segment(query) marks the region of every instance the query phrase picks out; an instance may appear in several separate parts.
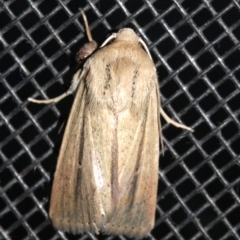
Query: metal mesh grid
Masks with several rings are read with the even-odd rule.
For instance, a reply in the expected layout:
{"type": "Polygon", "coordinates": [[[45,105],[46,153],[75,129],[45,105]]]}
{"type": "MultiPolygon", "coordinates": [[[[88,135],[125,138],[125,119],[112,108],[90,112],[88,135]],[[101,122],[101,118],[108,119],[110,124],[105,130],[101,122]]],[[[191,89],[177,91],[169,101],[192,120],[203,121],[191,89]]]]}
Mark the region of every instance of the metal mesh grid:
{"type": "Polygon", "coordinates": [[[1,192],[0,203],[1,239],[128,239],[124,237],[81,235],[74,235],[58,232],[53,228],[48,218],[49,197],[51,192],[52,180],[63,132],[58,130],[67,118],[72,101],[70,97],[56,104],[44,106],[26,102],[28,97],[44,98],[57,96],[62,93],[69,87],[72,76],[75,71],[74,59],[76,51],[87,41],[78,7],[83,8],[89,20],[93,36],[98,43],[102,43],[108,34],[123,27],[132,27],[148,45],[157,68],[160,81],[162,98],[164,109],[175,119],[195,128],[194,134],[174,128],[162,121],[165,149],[165,154],[161,158],[159,176],[158,206],[156,212],[156,225],[148,239],[240,239],[239,195],[240,169],[239,163],[240,141],[239,131],[240,105],[240,54],[239,50],[240,26],[240,0],[144,0],[134,1],[114,0],[110,1],[50,0],[2,0],[0,8],[0,69],[1,75],[0,98],[0,161],[1,192]]]}

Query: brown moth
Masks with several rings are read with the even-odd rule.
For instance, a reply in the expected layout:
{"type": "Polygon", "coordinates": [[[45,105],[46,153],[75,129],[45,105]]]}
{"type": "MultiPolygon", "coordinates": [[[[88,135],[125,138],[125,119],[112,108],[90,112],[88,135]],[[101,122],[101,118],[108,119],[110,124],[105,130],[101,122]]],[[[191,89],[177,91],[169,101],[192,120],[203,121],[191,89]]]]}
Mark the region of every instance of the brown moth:
{"type": "Polygon", "coordinates": [[[170,119],[161,108],[157,72],[148,49],[142,39],[136,35],[132,29],[125,28],[111,35],[95,53],[91,54],[98,46],[92,39],[84,13],[82,12],[87,30],[89,41],[79,52],[78,57],[82,62],[88,57],[83,66],[74,76],[71,87],[67,92],[56,98],[42,101],[32,99],[28,101],[45,104],[58,101],[76,90],[76,94],[66,128],[59,156],[53,183],[49,214],[53,224],[57,229],[74,233],[90,232],[97,234],[101,232],[114,235],[123,234],[130,237],[142,238],[150,232],[154,225],[157,194],[159,153],[162,139],[161,134],[160,113],[167,122],[184,129],[191,131],[193,130],[170,119]]]}

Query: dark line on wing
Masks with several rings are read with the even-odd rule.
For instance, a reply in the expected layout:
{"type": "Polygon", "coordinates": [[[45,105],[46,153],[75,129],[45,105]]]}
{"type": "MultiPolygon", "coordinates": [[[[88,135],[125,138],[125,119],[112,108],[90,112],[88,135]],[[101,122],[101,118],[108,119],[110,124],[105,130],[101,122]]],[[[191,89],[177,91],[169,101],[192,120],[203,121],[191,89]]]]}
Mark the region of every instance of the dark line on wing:
{"type": "Polygon", "coordinates": [[[105,80],[104,90],[103,94],[105,95],[105,90],[109,89],[110,87],[111,75],[110,68],[110,64],[107,64],[105,69],[106,73],[106,77],[107,76],[105,80]]]}
{"type": "Polygon", "coordinates": [[[150,95],[149,94],[148,100],[146,104],[146,109],[145,107],[144,115],[145,117],[143,122],[141,126],[141,127],[143,130],[143,135],[140,143],[138,149],[135,150],[138,151],[137,160],[136,167],[135,165],[135,170],[133,178],[133,183],[132,181],[131,187],[129,192],[133,194],[131,194],[129,196],[129,200],[130,204],[129,205],[129,209],[131,209],[133,207],[135,198],[136,197],[137,183],[139,176],[138,169],[139,171],[140,162],[142,158],[142,152],[143,144],[145,139],[146,131],[145,132],[147,120],[148,111],[149,107],[148,109],[150,99],[150,95]]]}
{"type": "Polygon", "coordinates": [[[139,74],[139,64],[136,69],[135,68],[134,73],[132,81],[132,97],[133,99],[134,95],[136,87],[136,80],[139,74]]]}
{"type": "MultiPolygon", "coordinates": [[[[80,140],[79,141],[80,145],[77,145],[74,147],[79,149],[78,155],[76,161],[77,161],[76,180],[75,184],[74,195],[70,201],[74,201],[73,202],[69,204],[72,204],[74,206],[73,209],[76,209],[82,213],[82,215],[81,223],[85,223],[87,220],[83,218],[85,218],[85,214],[83,214],[83,212],[87,210],[85,209],[83,209],[83,201],[79,201],[79,199],[81,199],[83,194],[82,193],[83,190],[82,187],[83,186],[81,182],[82,180],[82,170],[83,165],[82,165],[84,150],[84,145],[85,125],[85,120],[83,116],[82,122],[82,126],[80,129],[79,136],[80,140]]],[[[77,220],[78,213],[75,211],[74,211],[70,214],[72,214],[72,221],[77,220]]],[[[74,161],[74,159],[69,159],[72,161],[74,161]]],[[[81,124],[79,123],[74,123],[77,124],[81,124]]],[[[71,133],[74,134],[78,134],[76,133],[71,133]]],[[[75,225],[77,226],[76,222],[75,225]]],[[[80,111],[80,109],[77,110],[80,111]]]]}
{"type": "MultiPolygon", "coordinates": [[[[84,136],[85,124],[85,120],[83,117],[82,122],[82,126],[80,134],[80,144],[79,148],[78,163],[78,167],[76,181],[75,195],[74,196],[76,202],[80,193],[81,189],[78,188],[81,186],[80,181],[81,183],[81,178],[82,166],[83,168],[82,163],[83,158],[84,142],[84,136]]],[[[76,147],[78,147],[77,145],[76,147]]]]}
{"type": "Polygon", "coordinates": [[[115,124],[113,132],[112,146],[111,150],[112,154],[112,163],[111,170],[112,174],[111,178],[112,189],[111,187],[112,192],[111,192],[113,200],[114,206],[117,206],[117,204],[119,196],[119,190],[118,171],[118,118],[117,114],[114,114],[115,120],[115,124]]]}

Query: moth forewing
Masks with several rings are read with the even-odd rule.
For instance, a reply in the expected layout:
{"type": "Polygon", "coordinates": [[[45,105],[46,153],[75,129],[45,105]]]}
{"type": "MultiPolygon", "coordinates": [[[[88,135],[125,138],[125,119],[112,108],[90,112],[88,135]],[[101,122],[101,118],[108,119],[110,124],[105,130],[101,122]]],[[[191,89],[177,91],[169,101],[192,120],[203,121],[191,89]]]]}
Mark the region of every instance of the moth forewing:
{"type": "MultiPolygon", "coordinates": [[[[155,212],[158,174],[159,140],[159,103],[158,99],[155,67],[145,51],[138,45],[138,41],[130,43],[121,38],[101,49],[92,56],[84,65],[83,72],[87,72],[86,78],[81,79],[67,125],[61,148],[54,180],[50,208],[50,216],[55,226],[59,229],[74,232],[88,231],[97,233],[101,231],[109,234],[123,234],[133,237],[143,237],[153,228],[155,212]]],[[[119,34],[128,32],[133,35],[133,31],[128,29],[119,33],[119,34]]]]}
{"type": "Polygon", "coordinates": [[[54,99],[42,101],[33,100],[38,103],[46,103],[59,101],[65,96],[77,89],[77,91],[65,131],[53,183],[49,214],[53,224],[57,229],[74,233],[87,232],[97,233],[101,232],[114,235],[121,234],[136,238],[142,238],[150,232],[154,225],[157,192],[158,174],[158,163],[160,150],[161,130],[159,118],[161,112],[166,120],[179,127],[191,130],[191,129],[172,120],[165,114],[160,105],[159,89],[156,70],[147,47],[139,37],[130,29],[123,29],[108,38],[99,50],[94,53],[84,64],[82,69],[75,74],[71,88],[64,94],[54,99]]]}
{"type": "Polygon", "coordinates": [[[145,106],[143,106],[142,111],[138,113],[138,117],[132,115],[131,110],[125,117],[120,124],[119,133],[119,139],[122,145],[120,151],[122,150],[120,162],[119,181],[121,185],[119,201],[115,211],[106,225],[106,232],[112,234],[124,234],[130,236],[130,237],[141,238],[151,231],[154,225],[158,176],[159,142],[159,135],[160,131],[158,121],[158,109],[156,88],[149,92],[149,94],[145,106]],[[128,131],[126,131],[126,123],[128,123],[128,131]]]}

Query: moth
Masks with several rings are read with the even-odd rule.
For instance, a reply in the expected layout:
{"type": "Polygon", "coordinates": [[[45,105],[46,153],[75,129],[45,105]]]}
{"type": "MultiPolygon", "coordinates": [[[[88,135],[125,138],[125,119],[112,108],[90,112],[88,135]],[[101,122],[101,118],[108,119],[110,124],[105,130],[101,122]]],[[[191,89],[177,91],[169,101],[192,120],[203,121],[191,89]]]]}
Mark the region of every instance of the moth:
{"type": "Polygon", "coordinates": [[[81,9],[89,41],[80,50],[77,57],[82,67],[75,74],[71,85],[68,91],[58,97],[47,100],[36,100],[29,97],[29,101],[46,104],[59,101],[68,95],[76,92],[74,101],[64,134],[53,182],[49,214],[55,228],[73,233],[91,232],[97,234],[101,231],[105,234],[120,235],[120,234],[139,239],[147,235],[152,229],[154,225],[157,194],[159,158],[162,139],[161,134],[160,114],[164,117],[167,122],[184,129],[192,131],[192,129],[170,119],[161,107],[157,73],[149,51],[143,40],[130,28],[125,28],[113,34],[97,49],[97,43],[93,41],[86,17],[81,9]]]}

